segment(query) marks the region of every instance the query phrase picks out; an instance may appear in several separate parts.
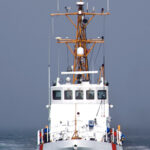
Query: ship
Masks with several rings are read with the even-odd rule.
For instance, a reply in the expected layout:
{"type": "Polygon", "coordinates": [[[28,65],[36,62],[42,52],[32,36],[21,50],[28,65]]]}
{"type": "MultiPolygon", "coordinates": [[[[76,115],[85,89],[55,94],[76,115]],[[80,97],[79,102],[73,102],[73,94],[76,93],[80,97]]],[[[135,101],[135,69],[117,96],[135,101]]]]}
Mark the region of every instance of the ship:
{"type": "MultiPolygon", "coordinates": [[[[117,126],[116,129],[111,127],[110,122],[111,124],[110,108],[114,107],[109,100],[109,85],[105,77],[105,59],[97,70],[89,70],[89,56],[96,44],[104,44],[104,34],[100,37],[92,39],[87,37],[87,27],[91,22],[95,16],[106,16],[111,14],[108,7],[105,13],[104,7],[100,9],[100,12],[96,12],[93,10],[90,12],[84,8],[85,6],[85,2],[81,0],[76,2],[77,10],[76,12],[69,12],[66,6],[66,13],[53,13],[49,15],[53,17],[56,16],[66,16],[76,30],[74,39],[56,37],[56,43],[63,43],[67,46],[67,50],[72,54],[73,58],[72,66],[68,67],[64,72],[61,72],[61,75],[65,77],[65,82],[61,82],[60,76],[56,78],[56,82],[51,85],[50,73],[51,67],[49,62],[48,69],[48,78],[49,104],[45,106],[48,110],[48,118],[49,124],[42,129],[37,131],[37,144],[39,150],[123,150],[123,142],[125,138],[121,130],[120,125],[117,126]],[[97,82],[95,83],[92,82],[92,76],[97,75],[97,82]],[[72,18],[72,16],[76,16],[76,23],[72,18]]],[[[109,4],[106,5],[109,7],[109,4]]],[[[109,1],[107,0],[107,4],[109,1]]]]}

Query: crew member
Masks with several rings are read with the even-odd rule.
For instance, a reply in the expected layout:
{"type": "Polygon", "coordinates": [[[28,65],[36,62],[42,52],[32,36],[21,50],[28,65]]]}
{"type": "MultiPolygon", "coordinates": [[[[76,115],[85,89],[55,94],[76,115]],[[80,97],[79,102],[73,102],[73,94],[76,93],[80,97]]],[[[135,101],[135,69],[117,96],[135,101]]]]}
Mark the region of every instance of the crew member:
{"type": "Polygon", "coordinates": [[[49,136],[50,138],[49,133],[49,129],[47,125],[46,125],[44,129],[44,143],[50,142],[49,141],[49,136]]]}

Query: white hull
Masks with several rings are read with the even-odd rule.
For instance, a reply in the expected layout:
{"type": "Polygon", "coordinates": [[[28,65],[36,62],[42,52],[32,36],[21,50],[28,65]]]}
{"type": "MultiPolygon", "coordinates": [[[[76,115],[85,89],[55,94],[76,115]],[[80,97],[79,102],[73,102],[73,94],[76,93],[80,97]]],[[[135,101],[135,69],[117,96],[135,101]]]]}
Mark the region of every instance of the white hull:
{"type": "Polygon", "coordinates": [[[118,145],[116,145],[116,148],[113,148],[111,143],[101,142],[94,141],[80,140],[69,140],[65,141],[60,141],[48,143],[43,144],[43,146],[41,146],[41,149],[39,145],[39,150],[123,150],[123,147],[118,145]]]}

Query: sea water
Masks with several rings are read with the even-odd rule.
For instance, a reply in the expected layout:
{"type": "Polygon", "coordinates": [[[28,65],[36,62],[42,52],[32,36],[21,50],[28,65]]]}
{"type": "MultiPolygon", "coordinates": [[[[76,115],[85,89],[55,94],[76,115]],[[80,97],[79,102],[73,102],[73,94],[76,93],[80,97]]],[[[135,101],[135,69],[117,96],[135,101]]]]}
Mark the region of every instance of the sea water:
{"type": "Polygon", "coordinates": [[[0,150],[36,150],[36,131],[32,130],[25,130],[19,131],[21,130],[17,131],[19,130],[10,131],[4,130],[6,131],[1,131],[0,134],[0,150]]]}
{"type": "MultiPolygon", "coordinates": [[[[17,130],[13,131],[9,131],[5,130],[0,132],[0,150],[37,150],[36,141],[36,131],[32,130],[28,130],[18,131],[17,130]]],[[[126,135],[126,140],[124,144],[124,150],[150,150],[150,135],[126,135]]]]}

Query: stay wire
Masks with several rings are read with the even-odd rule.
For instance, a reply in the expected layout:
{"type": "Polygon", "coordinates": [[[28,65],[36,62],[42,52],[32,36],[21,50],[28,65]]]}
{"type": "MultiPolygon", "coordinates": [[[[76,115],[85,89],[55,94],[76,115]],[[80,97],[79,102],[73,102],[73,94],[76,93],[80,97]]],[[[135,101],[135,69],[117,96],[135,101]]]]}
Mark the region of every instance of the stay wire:
{"type": "Polygon", "coordinates": [[[96,64],[96,61],[98,56],[101,49],[101,47],[102,43],[101,45],[100,43],[99,48],[97,52],[96,58],[95,59],[94,64],[96,64]]]}
{"type": "MultiPolygon", "coordinates": [[[[102,51],[103,61],[104,66],[105,64],[105,44],[101,44],[103,45],[102,51]]],[[[102,29],[103,27],[102,31],[103,29],[103,33],[102,33],[105,39],[105,24],[106,20],[104,15],[103,18],[104,16],[103,25],[102,29]]],[[[102,105],[102,99],[101,101],[98,108],[96,116],[97,117],[99,113],[101,105],[102,105]]],[[[96,63],[97,56],[98,56],[97,54],[95,61],[96,63]]],[[[105,107],[104,109],[104,115],[105,113],[105,107]]],[[[104,70],[104,75],[105,73],[105,68],[104,70]]],[[[104,104],[105,106],[105,102],[104,100],[104,104]]],[[[99,50],[98,53],[99,55],[99,50]]],[[[100,49],[100,46],[99,47],[100,49]]],[[[103,86],[103,88],[104,88],[104,87],[103,86]]]]}
{"type": "Polygon", "coordinates": [[[69,65],[69,57],[68,50],[68,46],[66,50],[67,50],[67,68],[69,65]]]}
{"type": "Polygon", "coordinates": [[[91,63],[93,55],[94,48],[93,48],[90,59],[89,64],[90,67],[91,65],[91,63]]]}
{"type": "MultiPolygon", "coordinates": [[[[106,54],[105,45],[105,41],[103,45],[103,51],[102,49],[103,54],[103,58],[104,70],[104,77],[105,75],[105,52],[106,54]]],[[[102,16],[104,17],[104,25],[103,23],[104,27],[103,25],[104,35],[104,39],[105,37],[105,28],[106,20],[106,16],[102,16]]],[[[104,82],[105,82],[105,81],[104,80],[104,82]]]]}

